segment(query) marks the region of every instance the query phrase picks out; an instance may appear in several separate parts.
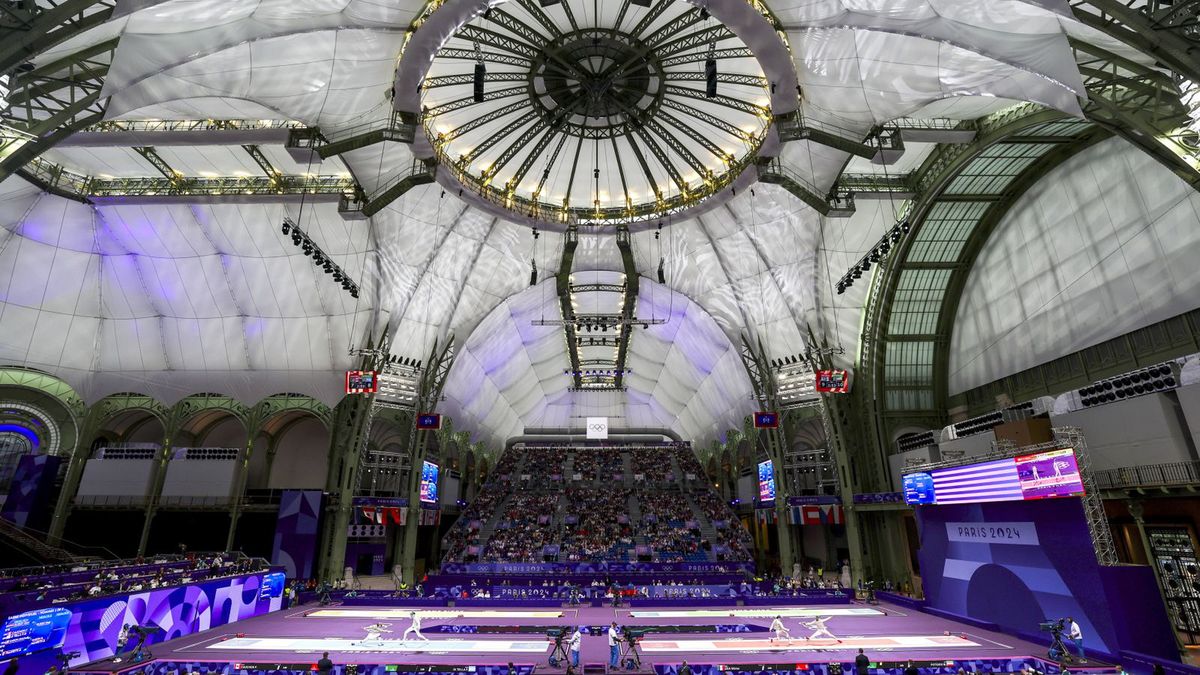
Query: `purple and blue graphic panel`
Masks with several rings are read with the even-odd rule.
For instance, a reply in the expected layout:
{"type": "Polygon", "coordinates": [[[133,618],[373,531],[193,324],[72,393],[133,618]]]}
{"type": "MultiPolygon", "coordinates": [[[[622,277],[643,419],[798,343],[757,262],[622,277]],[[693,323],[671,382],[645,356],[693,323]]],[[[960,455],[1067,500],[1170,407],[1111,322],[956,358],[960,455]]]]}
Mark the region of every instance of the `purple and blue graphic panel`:
{"type": "Polygon", "coordinates": [[[146,644],[154,644],[281,609],[282,597],[273,593],[275,588],[282,589],[271,572],[256,574],[72,603],[47,610],[58,613],[48,618],[33,618],[40,626],[32,630],[47,637],[44,642],[29,640],[28,651],[44,650],[40,654],[22,659],[22,671],[41,672],[56,662],[54,656],[61,649],[61,653],[79,652],[69,663],[73,666],[115,655],[118,635],[125,624],[156,628],[146,638],[146,644]],[[65,620],[65,635],[58,637],[65,620]]]}
{"type": "Polygon", "coordinates": [[[1163,604],[1154,588],[1153,572],[1146,566],[1103,567],[1098,563],[1080,499],[1037,499],[1033,500],[926,506],[916,509],[921,545],[919,555],[928,608],[956,616],[991,623],[1002,629],[1035,640],[1049,636],[1037,633],[1039,622],[1072,616],[1083,631],[1085,650],[1116,655],[1123,649],[1174,660],[1177,654],[1163,604]],[[1123,589],[1139,589],[1136,603],[1123,589]]]}
{"type": "Polygon", "coordinates": [[[439,465],[424,460],[422,467],[419,498],[422,503],[433,504],[438,504],[438,485],[439,465]]]}
{"type": "Polygon", "coordinates": [[[51,511],[50,501],[54,493],[54,483],[61,464],[61,457],[48,455],[28,454],[20,458],[10,486],[8,495],[0,512],[0,516],[20,527],[44,529],[51,511]]]}
{"type": "Polygon", "coordinates": [[[774,501],[776,494],[776,488],[772,460],[767,460],[757,464],[758,473],[758,499],[762,502],[774,501]]]}
{"type": "Polygon", "coordinates": [[[272,551],[271,562],[284,567],[288,578],[311,579],[317,550],[322,498],[322,492],[318,490],[289,490],[282,493],[272,551]]]}
{"type": "Polygon", "coordinates": [[[1082,495],[1084,490],[1073,449],[1062,449],[1017,457],[907,474],[902,477],[906,502],[916,505],[941,504],[957,504],[1041,499],[1082,495]]]}

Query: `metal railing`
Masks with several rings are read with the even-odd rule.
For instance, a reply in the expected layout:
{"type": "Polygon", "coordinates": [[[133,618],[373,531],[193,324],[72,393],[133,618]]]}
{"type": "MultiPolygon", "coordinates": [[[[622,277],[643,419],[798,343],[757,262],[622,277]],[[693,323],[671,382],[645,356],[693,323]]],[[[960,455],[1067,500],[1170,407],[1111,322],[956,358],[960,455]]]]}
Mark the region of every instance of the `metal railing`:
{"type": "Polygon", "coordinates": [[[1149,487],[1200,485],[1200,460],[1116,468],[1094,471],[1093,478],[1098,489],[1117,489],[1149,487]]]}

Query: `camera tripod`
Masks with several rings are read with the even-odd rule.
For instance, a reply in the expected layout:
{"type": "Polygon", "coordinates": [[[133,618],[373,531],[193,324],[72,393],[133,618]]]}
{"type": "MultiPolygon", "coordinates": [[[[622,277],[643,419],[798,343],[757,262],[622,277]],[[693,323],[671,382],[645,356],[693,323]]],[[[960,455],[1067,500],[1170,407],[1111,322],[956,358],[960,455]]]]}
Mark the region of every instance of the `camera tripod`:
{"type": "Polygon", "coordinates": [[[552,667],[558,667],[560,662],[567,663],[568,657],[564,645],[564,634],[559,634],[554,637],[554,646],[548,660],[548,664],[552,667]]]}
{"type": "Polygon", "coordinates": [[[1052,641],[1048,651],[1048,657],[1061,665],[1064,664],[1073,663],[1075,659],[1068,649],[1063,639],[1063,630],[1054,630],[1052,633],[1052,641]]]}
{"type": "Polygon", "coordinates": [[[633,664],[629,669],[633,670],[641,668],[640,654],[637,648],[637,638],[627,637],[622,642],[622,649],[619,661],[620,664],[626,664],[631,662],[633,664]]]}

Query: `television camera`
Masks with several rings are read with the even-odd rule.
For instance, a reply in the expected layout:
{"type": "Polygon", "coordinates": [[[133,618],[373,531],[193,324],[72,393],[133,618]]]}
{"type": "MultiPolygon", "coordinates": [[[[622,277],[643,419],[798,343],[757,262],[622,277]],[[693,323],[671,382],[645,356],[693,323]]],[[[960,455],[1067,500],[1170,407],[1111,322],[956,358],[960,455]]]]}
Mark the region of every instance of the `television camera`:
{"type": "Polygon", "coordinates": [[[1039,630],[1042,632],[1047,632],[1051,634],[1051,644],[1048,650],[1048,657],[1060,663],[1072,662],[1073,658],[1066,646],[1063,639],[1066,628],[1066,619],[1049,619],[1039,623],[1039,630]]]}
{"type": "Polygon", "coordinates": [[[548,660],[548,664],[554,668],[559,667],[560,661],[567,662],[567,656],[564,641],[567,634],[567,629],[560,627],[553,627],[546,630],[546,636],[554,641],[554,645],[548,660]]]}
{"type": "Polygon", "coordinates": [[[622,646],[622,652],[620,656],[620,662],[624,665],[626,670],[637,670],[641,668],[640,652],[637,647],[638,643],[644,638],[647,632],[646,628],[637,628],[627,627],[621,640],[622,646]]]}

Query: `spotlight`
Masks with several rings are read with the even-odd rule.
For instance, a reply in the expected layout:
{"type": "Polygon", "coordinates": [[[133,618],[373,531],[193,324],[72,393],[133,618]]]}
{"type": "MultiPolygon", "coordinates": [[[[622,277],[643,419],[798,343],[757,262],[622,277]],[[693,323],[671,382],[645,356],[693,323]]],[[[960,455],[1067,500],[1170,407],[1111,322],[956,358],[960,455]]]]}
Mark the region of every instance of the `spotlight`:
{"type": "Polygon", "coordinates": [[[298,246],[302,243],[302,239],[301,235],[297,232],[293,232],[291,238],[294,245],[298,246]]]}
{"type": "Polygon", "coordinates": [[[710,15],[706,7],[701,7],[699,15],[702,20],[708,19],[710,15]]]}
{"type": "Polygon", "coordinates": [[[289,234],[291,228],[289,224],[285,221],[282,225],[281,229],[282,233],[282,234],[287,235],[289,234]]]}

